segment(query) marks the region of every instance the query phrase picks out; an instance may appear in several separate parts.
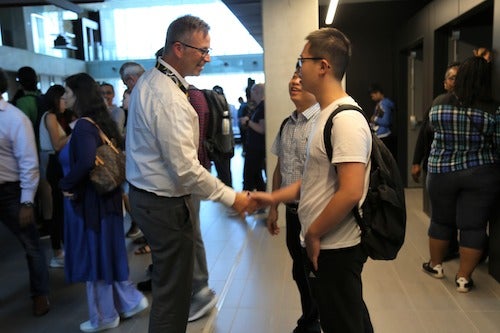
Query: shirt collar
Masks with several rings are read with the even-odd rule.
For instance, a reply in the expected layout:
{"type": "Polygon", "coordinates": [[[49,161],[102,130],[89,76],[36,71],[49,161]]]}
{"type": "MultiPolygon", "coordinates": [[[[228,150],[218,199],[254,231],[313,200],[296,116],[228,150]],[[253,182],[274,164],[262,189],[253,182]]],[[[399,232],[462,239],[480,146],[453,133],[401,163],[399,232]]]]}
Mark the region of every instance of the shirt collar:
{"type": "Polygon", "coordinates": [[[313,117],[318,113],[320,112],[320,107],[318,103],[316,103],[314,104],[301,113],[299,113],[295,110],[292,114],[291,117],[294,121],[298,121],[299,117],[304,117],[306,121],[310,120],[313,117]]]}
{"type": "Polygon", "coordinates": [[[185,79],[185,78],[180,75],[176,69],[166,62],[160,57],[158,57],[158,62],[167,68],[173,73],[174,73],[177,78],[180,82],[185,88],[186,90],[189,89],[189,84],[185,79]]]}

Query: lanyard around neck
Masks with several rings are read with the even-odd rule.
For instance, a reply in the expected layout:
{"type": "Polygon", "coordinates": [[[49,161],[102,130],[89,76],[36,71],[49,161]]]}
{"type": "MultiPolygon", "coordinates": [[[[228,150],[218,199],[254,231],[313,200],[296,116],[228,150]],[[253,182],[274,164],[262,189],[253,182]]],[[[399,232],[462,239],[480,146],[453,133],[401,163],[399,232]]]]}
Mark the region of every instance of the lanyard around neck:
{"type": "Polygon", "coordinates": [[[182,91],[187,96],[188,93],[186,88],[185,87],[176,75],[169,69],[158,61],[157,60],[155,67],[156,68],[161,72],[169,77],[182,91]]]}

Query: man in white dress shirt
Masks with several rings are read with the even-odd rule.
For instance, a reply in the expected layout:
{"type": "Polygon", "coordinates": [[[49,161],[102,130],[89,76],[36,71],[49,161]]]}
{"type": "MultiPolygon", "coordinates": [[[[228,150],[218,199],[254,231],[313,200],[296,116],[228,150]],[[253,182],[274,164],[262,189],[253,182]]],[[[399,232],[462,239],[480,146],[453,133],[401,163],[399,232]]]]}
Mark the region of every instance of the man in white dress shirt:
{"type": "Polygon", "coordinates": [[[199,126],[197,114],[189,102],[186,93],[189,86],[184,77],[199,75],[206,63],[210,61],[210,45],[209,26],[199,18],[187,15],[173,21],[168,28],[164,52],[153,69],[146,71],[139,79],[132,92],[130,103],[126,138],[126,169],[132,213],[152,250],[153,269],[152,274],[152,291],[153,301],[150,315],[149,332],[184,333],[186,329],[191,297],[194,258],[192,194],[230,206],[242,214],[249,204],[248,194],[237,193],[208,172],[198,161],[199,126]]]}
{"type": "Polygon", "coordinates": [[[22,244],[26,252],[30,278],[30,290],[33,303],[33,314],[40,317],[50,310],[48,297],[49,289],[49,275],[45,255],[39,240],[39,236],[35,222],[33,204],[39,181],[39,170],[38,157],[33,127],[29,118],[20,110],[3,99],[1,95],[8,90],[7,79],[4,72],[0,68],[0,220],[16,237],[22,244]]]}

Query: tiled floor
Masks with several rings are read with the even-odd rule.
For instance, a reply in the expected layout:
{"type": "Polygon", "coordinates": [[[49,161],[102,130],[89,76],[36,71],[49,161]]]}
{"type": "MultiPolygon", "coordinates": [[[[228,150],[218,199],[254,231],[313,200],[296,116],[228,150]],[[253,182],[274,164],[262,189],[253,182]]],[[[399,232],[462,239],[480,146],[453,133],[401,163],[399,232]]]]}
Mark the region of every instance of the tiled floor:
{"type": "MultiPolygon", "coordinates": [[[[227,216],[224,207],[215,203],[203,202],[201,212],[202,227],[210,273],[210,286],[218,293],[219,301],[215,310],[207,317],[188,325],[188,333],[200,332],[231,333],[272,333],[291,332],[300,311],[298,295],[291,277],[291,263],[285,247],[284,232],[275,237],[270,237],[259,217],[249,217],[244,221],[227,216]]],[[[468,294],[461,294],[455,291],[453,278],[458,266],[457,260],[444,264],[446,279],[436,280],[421,272],[421,263],[428,258],[426,229],[428,225],[428,217],[422,212],[421,189],[408,189],[407,194],[408,221],[406,242],[397,259],[390,262],[368,261],[363,274],[365,297],[376,332],[390,333],[431,332],[500,332],[500,284],[487,274],[487,267],[484,263],[475,271],[474,278],[477,288],[468,294]]],[[[51,310],[45,317],[37,318],[31,316],[31,303],[28,297],[28,275],[22,248],[2,224],[0,228],[0,332],[5,333],[64,333],[79,332],[79,324],[87,319],[84,285],[69,285],[64,282],[64,275],[62,269],[51,269],[51,310]]],[[[136,246],[127,241],[132,281],[139,281],[145,278],[144,270],[150,260],[148,255],[137,256],[132,253],[136,246]]],[[[148,322],[148,310],[133,318],[122,322],[119,327],[109,332],[147,332],[148,322]]],[[[236,188],[241,187],[242,160],[239,151],[232,162],[236,188]]],[[[49,256],[50,241],[46,238],[43,242],[49,256]]]]}

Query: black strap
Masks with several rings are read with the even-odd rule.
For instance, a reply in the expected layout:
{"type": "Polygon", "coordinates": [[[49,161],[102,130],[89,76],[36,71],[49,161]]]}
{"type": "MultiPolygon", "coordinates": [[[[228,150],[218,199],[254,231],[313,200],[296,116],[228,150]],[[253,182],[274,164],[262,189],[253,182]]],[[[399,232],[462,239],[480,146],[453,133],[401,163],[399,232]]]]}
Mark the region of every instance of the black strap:
{"type": "Polygon", "coordinates": [[[290,118],[290,116],[289,116],[285,118],[282,122],[280,126],[279,133],[280,141],[281,139],[282,132],[284,128],[284,127],[289,120],[290,118]]]}
{"type": "Polygon", "coordinates": [[[331,134],[333,123],[333,117],[339,113],[340,112],[347,110],[354,110],[358,111],[364,115],[364,114],[363,110],[359,107],[354,105],[344,104],[346,105],[339,105],[330,115],[325,125],[324,132],[323,132],[325,148],[329,159],[329,161],[331,161],[333,152],[333,149],[331,141],[331,134]]]}
{"type": "Polygon", "coordinates": [[[184,94],[188,95],[188,92],[186,88],[175,74],[169,69],[158,61],[157,60],[155,67],[156,68],[161,72],[166,75],[173,80],[174,83],[181,89],[184,94]]]}

